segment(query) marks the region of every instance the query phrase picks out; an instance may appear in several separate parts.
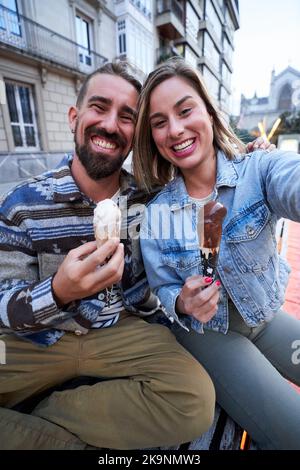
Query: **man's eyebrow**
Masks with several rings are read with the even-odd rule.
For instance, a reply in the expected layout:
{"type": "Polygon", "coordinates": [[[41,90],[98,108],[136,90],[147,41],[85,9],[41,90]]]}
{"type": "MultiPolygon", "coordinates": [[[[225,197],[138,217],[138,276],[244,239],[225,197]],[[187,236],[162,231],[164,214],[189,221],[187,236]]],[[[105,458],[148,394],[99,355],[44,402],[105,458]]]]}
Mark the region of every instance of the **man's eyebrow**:
{"type": "Polygon", "coordinates": [[[88,103],[95,102],[100,102],[104,104],[110,105],[112,104],[112,100],[108,98],[98,95],[93,95],[88,99],[88,103]]]}
{"type": "Polygon", "coordinates": [[[124,105],[123,107],[122,105],[121,111],[132,115],[135,119],[137,115],[137,111],[129,106],[128,105],[124,105]]]}
{"type": "MultiPolygon", "coordinates": [[[[192,96],[188,95],[186,95],[175,103],[174,108],[177,108],[184,102],[188,99],[193,98],[192,96]]],[[[149,119],[152,120],[154,118],[158,117],[163,116],[163,113],[159,112],[152,114],[149,119]]]]}
{"type": "MultiPolygon", "coordinates": [[[[100,102],[109,106],[112,105],[113,101],[112,99],[97,95],[93,95],[93,96],[89,98],[88,103],[96,102],[100,102]]],[[[123,105],[121,109],[122,112],[125,112],[133,116],[134,119],[136,119],[137,113],[137,111],[127,105],[123,105]]]]}

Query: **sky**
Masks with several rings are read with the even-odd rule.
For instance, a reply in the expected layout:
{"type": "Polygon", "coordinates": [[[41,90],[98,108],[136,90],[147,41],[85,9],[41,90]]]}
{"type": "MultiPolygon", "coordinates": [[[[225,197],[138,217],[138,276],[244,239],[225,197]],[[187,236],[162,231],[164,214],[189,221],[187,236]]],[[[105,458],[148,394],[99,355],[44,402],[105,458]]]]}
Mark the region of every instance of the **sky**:
{"type": "Polygon", "coordinates": [[[235,46],[233,61],[232,90],[233,95],[232,102],[232,109],[234,114],[239,114],[240,96],[242,92],[247,98],[252,97],[256,91],[258,97],[268,96],[271,73],[274,67],[276,75],[290,65],[300,71],[300,0],[239,0],[240,22],[240,29],[235,32],[234,42],[235,46]]]}

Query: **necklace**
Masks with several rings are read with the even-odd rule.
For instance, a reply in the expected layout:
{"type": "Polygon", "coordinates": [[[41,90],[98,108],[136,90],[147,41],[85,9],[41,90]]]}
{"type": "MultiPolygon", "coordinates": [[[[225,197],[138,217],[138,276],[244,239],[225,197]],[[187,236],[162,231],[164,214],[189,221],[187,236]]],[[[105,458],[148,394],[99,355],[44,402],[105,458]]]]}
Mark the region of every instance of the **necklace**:
{"type": "Polygon", "coordinates": [[[116,192],[110,199],[111,199],[115,202],[117,203],[118,201],[118,199],[120,195],[120,187],[116,192]]]}
{"type": "Polygon", "coordinates": [[[113,284],[110,288],[106,287],[105,289],[106,305],[107,308],[110,308],[112,299],[113,299],[114,293],[114,286],[113,284]]]}
{"type": "MultiPolygon", "coordinates": [[[[110,288],[108,287],[105,288],[105,304],[106,302],[105,308],[110,308],[112,300],[115,294],[114,291],[115,287],[113,284],[110,288]]],[[[114,195],[110,198],[115,202],[118,203],[118,201],[120,194],[120,188],[118,188],[118,189],[114,195]]]]}
{"type": "MultiPolygon", "coordinates": [[[[110,308],[112,300],[114,296],[114,290],[115,286],[113,285],[109,288],[105,288],[106,300],[106,307],[109,308],[110,308]]],[[[110,198],[115,202],[118,203],[118,201],[120,194],[120,188],[118,188],[118,189],[114,195],[110,198]]]]}
{"type": "Polygon", "coordinates": [[[108,287],[104,288],[100,293],[99,292],[98,299],[105,305],[101,308],[105,309],[110,308],[112,301],[116,294],[114,290],[115,289],[115,285],[110,286],[112,287],[108,287]]]}

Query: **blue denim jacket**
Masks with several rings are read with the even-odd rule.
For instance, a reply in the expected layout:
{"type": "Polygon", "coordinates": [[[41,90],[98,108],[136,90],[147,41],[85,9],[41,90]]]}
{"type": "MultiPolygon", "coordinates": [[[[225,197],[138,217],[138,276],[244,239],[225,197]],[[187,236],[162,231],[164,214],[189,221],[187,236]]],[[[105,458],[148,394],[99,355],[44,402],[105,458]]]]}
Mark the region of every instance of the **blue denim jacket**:
{"type": "Polygon", "coordinates": [[[216,186],[219,200],[227,209],[227,214],[223,224],[223,231],[218,264],[218,275],[222,284],[219,306],[216,315],[204,325],[192,317],[184,315],[177,316],[175,309],[176,300],[187,277],[197,274],[202,274],[202,270],[198,239],[196,228],[198,210],[189,197],[182,177],[178,176],[166,186],[147,206],[141,229],[141,247],[147,275],[150,286],[159,298],[164,308],[164,312],[171,322],[175,321],[185,328],[191,327],[199,332],[203,332],[203,327],[226,333],[229,325],[228,312],[228,297],[233,301],[248,326],[253,327],[265,321],[271,320],[282,304],[290,270],[284,260],[278,255],[275,234],[277,220],[282,217],[300,221],[300,155],[281,151],[270,152],[258,151],[248,155],[243,155],[231,161],[219,150],[217,157],[217,173],[216,186]]]}

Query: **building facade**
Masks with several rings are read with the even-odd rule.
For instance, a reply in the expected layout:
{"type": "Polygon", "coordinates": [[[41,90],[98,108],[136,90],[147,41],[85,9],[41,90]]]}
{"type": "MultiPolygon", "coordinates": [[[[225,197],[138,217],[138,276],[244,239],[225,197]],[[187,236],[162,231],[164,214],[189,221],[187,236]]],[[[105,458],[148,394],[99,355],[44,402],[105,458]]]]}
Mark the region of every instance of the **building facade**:
{"type": "Polygon", "coordinates": [[[0,193],[21,180],[55,165],[64,153],[73,150],[73,138],[67,125],[67,112],[70,105],[74,104],[83,77],[107,61],[115,58],[128,59],[135,65],[142,75],[152,70],[154,66],[171,56],[180,55],[202,72],[209,90],[225,113],[229,114],[228,102],[230,93],[230,79],[232,72],[233,36],[239,25],[238,0],[43,0],[0,0],[0,186],[0,193]]]}
{"type": "MultiPolygon", "coordinates": [[[[91,0],[53,0],[44,2],[33,0],[0,0],[0,96],[1,100],[0,121],[0,182],[8,187],[21,180],[55,165],[63,153],[72,149],[72,139],[67,122],[67,112],[70,105],[74,104],[81,81],[85,75],[115,55],[115,46],[113,41],[105,41],[107,37],[115,37],[116,18],[113,12],[113,1],[91,0]]],[[[3,186],[1,192],[7,188],[3,186]]]]}
{"type": "Polygon", "coordinates": [[[265,120],[265,127],[269,130],[280,115],[285,112],[296,112],[300,110],[300,72],[290,66],[276,75],[273,69],[271,76],[269,94],[267,97],[257,97],[256,92],[252,98],[248,99],[242,94],[241,98],[240,117],[238,127],[250,131],[257,129],[258,122],[265,120]]]}
{"type": "Polygon", "coordinates": [[[202,73],[210,93],[215,99],[224,113],[229,116],[229,99],[231,91],[232,59],[234,48],[234,33],[239,27],[239,18],[238,1],[216,0],[157,0],[155,14],[157,58],[158,63],[175,54],[181,55],[194,66],[199,68],[202,73]]]}
{"type": "Polygon", "coordinates": [[[117,17],[117,34],[116,55],[120,58],[129,60],[143,74],[147,74],[153,69],[154,61],[154,36],[153,13],[153,6],[154,2],[151,0],[115,0],[115,13],[117,17]]]}

